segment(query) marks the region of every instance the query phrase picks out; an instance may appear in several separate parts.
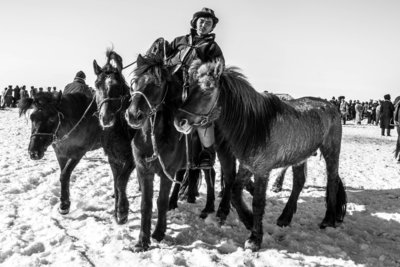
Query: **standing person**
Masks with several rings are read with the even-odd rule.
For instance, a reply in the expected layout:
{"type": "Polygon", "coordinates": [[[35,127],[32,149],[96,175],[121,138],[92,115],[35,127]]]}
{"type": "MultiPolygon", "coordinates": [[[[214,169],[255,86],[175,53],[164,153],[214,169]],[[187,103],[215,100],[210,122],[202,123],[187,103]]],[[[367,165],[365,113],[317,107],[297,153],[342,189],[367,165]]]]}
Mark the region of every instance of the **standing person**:
{"type": "Polygon", "coordinates": [[[355,110],[356,114],[355,119],[355,123],[359,125],[361,125],[362,115],[363,110],[363,106],[361,105],[359,100],[356,101],[355,110]]]}
{"type": "Polygon", "coordinates": [[[22,99],[28,98],[29,96],[28,91],[27,93],[26,87],[27,86],[23,85],[20,92],[21,98],[22,99]]]}
{"type": "MultiPolygon", "coordinates": [[[[215,34],[211,33],[213,31],[219,20],[212,9],[204,8],[202,10],[195,13],[194,14],[190,22],[191,30],[189,34],[175,38],[170,45],[170,50],[168,56],[167,64],[174,67],[173,71],[180,77],[183,84],[184,90],[187,90],[187,72],[190,65],[195,59],[199,59],[203,62],[209,62],[219,60],[224,64],[224,57],[221,49],[215,41],[215,34]]],[[[211,168],[214,164],[215,159],[214,138],[214,124],[210,124],[204,127],[199,127],[197,130],[203,149],[199,156],[199,168],[211,168]]]]}
{"type": "Polygon", "coordinates": [[[345,96],[341,97],[339,109],[340,109],[340,112],[343,124],[344,125],[346,124],[348,112],[349,112],[348,105],[345,100],[345,96]]]}
{"type": "Polygon", "coordinates": [[[393,119],[394,106],[392,102],[390,101],[391,97],[390,94],[386,94],[385,96],[384,94],[384,100],[381,105],[380,108],[380,117],[381,123],[380,121],[381,135],[385,137],[384,131],[385,133],[385,128],[386,130],[387,136],[390,136],[390,131],[391,127],[390,124],[392,117],[393,119]]]}
{"type": "Polygon", "coordinates": [[[93,98],[93,95],[88,86],[85,82],[86,76],[84,72],[82,71],[78,71],[76,74],[74,79],[72,83],[67,84],[65,88],[64,87],[64,92],[65,94],[69,93],[78,92],[85,94],[87,97],[92,98],[93,98]]]}

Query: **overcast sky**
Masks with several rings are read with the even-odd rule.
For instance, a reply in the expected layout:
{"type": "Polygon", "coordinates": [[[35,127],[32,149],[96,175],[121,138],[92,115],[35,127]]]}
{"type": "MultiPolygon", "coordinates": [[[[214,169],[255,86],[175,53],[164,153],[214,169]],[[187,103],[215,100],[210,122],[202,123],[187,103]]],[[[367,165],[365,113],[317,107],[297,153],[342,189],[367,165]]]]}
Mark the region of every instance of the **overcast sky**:
{"type": "MultiPolygon", "coordinates": [[[[317,96],[329,99],[333,96],[345,95],[347,99],[382,99],[384,94],[389,93],[394,97],[400,94],[400,1],[394,0],[262,0],[252,1],[221,0],[199,1],[177,0],[113,0],[66,0],[1,0],[0,7],[0,87],[21,85],[41,87],[54,86],[62,88],[73,79],[77,71],[82,70],[86,73],[88,85],[94,86],[93,58],[101,65],[105,64],[105,50],[112,45],[123,58],[125,66],[134,61],[139,53],[144,53],[156,38],[163,37],[171,41],[174,37],[186,34],[190,29],[189,23],[194,13],[204,7],[213,9],[220,21],[215,30],[217,42],[223,50],[227,65],[238,66],[257,90],[291,94],[295,97],[308,96],[317,96]]],[[[124,74],[128,74],[133,70],[129,67],[124,74]]]]}

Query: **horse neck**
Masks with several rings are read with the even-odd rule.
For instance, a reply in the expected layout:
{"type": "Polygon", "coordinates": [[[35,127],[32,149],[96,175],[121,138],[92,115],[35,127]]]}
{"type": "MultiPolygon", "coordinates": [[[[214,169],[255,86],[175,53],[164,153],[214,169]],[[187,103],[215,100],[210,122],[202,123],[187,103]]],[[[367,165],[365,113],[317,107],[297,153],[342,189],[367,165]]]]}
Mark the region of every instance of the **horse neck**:
{"type": "Polygon", "coordinates": [[[97,108],[93,104],[85,115],[85,112],[92,101],[84,95],[79,93],[80,94],[67,94],[62,96],[59,112],[63,115],[59,115],[62,122],[59,130],[60,134],[68,131],[74,127],[83,116],[89,117],[93,116],[93,115],[97,108]]]}
{"type": "Polygon", "coordinates": [[[237,156],[246,156],[251,152],[257,150],[260,146],[264,146],[269,138],[271,126],[276,119],[277,114],[282,112],[283,103],[275,95],[266,95],[259,93],[252,88],[248,82],[242,79],[233,77],[233,81],[226,81],[222,80],[220,91],[219,103],[221,107],[221,112],[220,116],[216,121],[217,126],[221,130],[221,134],[231,147],[237,156]]]}

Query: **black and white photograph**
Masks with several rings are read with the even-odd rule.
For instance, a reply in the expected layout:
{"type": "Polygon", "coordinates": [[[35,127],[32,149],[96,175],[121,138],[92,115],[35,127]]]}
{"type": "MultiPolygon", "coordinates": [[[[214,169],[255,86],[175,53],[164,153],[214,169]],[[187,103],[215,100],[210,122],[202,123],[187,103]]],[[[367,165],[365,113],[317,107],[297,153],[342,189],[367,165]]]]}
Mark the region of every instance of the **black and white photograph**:
{"type": "Polygon", "coordinates": [[[72,266],[87,267],[118,266],[257,267],[308,266],[378,267],[400,266],[400,0],[253,0],[184,1],[96,0],[3,0],[0,6],[0,267],[72,266]]]}

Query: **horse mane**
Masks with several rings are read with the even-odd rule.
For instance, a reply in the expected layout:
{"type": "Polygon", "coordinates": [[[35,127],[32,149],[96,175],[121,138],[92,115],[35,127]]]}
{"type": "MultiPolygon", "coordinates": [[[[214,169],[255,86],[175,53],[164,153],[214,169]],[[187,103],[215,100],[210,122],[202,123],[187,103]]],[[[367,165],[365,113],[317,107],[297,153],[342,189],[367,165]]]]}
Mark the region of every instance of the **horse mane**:
{"type": "Polygon", "coordinates": [[[222,109],[226,111],[221,113],[221,120],[224,124],[223,129],[227,135],[227,139],[236,144],[237,152],[243,155],[261,146],[265,146],[270,133],[271,127],[278,114],[282,113],[284,104],[278,97],[272,94],[266,94],[257,92],[247,80],[247,78],[241,73],[237,67],[227,67],[222,74],[220,81],[221,87],[220,98],[222,109]]]}
{"type": "Polygon", "coordinates": [[[161,79],[161,75],[166,73],[166,68],[164,64],[164,60],[163,56],[159,54],[154,54],[156,55],[144,55],[146,56],[139,55],[137,60],[137,64],[136,69],[135,67],[133,71],[134,77],[133,79],[137,79],[137,77],[139,77],[149,72],[150,71],[152,75],[155,75],[159,80],[161,79]]]}
{"type": "Polygon", "coordinates": [[[27,98],[21,99],[21,100],[18,105],[19,111],[19,116],[25,115],[27,111],[33,107],[33,106],[40,107],[44,107],[52,109],[56,109],[55,108],[54,102],[56,101],[54,95],[50,92],[39,92],[32,98],[27,98]]]}

